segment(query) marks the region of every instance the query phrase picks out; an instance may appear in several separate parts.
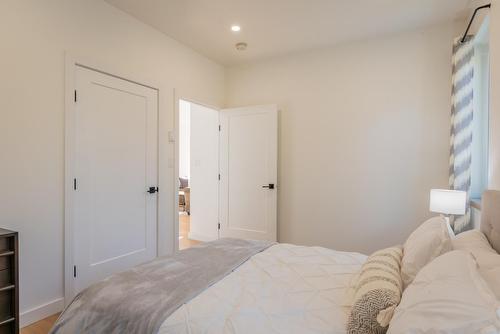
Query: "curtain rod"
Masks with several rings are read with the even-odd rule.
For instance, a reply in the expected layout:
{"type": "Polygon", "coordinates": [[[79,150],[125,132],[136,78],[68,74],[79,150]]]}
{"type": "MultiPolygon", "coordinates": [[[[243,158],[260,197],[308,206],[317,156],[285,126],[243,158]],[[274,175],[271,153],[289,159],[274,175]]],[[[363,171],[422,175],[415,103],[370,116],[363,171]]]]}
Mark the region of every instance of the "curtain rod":
{"type": "Polygon", "coordinates": [[[491,2],[490,4],[484,5],[477,8],[475,10],[470,21],[464,34],[462,40],[461,38],[461,43],[464,43],[467,36],[467,34],[471,26],[476,15],[479,10],[486,8],[491,8],[491,2]]]}

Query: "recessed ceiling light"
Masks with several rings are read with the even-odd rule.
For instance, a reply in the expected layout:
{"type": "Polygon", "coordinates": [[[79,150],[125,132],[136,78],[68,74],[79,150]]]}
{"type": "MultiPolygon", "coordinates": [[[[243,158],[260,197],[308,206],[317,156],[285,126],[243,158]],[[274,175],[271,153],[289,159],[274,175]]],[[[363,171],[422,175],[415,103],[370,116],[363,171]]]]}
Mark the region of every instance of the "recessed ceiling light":
{"type": "Polygon", "coordinates": [[[239,32],[241,29],[242,28],[238,25],[232,25],[231,28],[232,31],[235,32],[239,32]]]}

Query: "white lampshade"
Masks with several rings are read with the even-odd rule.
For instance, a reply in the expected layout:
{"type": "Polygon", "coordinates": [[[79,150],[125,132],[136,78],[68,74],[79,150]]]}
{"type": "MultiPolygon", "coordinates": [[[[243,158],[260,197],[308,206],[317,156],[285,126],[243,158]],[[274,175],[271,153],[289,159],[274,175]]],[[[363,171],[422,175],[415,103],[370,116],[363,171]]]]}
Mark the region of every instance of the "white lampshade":
{"type": "Polygon", "coordinates": [[[430,211],[438,213],[456,215],[464,215],[466,208],[466,192],[462,191],[439,189],[431,189],[430,196],[430,211]]]}

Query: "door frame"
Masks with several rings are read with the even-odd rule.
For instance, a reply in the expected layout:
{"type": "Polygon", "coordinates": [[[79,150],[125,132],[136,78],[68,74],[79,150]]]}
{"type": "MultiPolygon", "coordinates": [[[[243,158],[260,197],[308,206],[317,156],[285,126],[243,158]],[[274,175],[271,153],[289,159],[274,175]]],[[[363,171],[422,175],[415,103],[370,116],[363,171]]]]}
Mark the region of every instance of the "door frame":
{"type": "MultiPolygon", "coordinates": [[[[168,152],[168,141],[164,144],[161,136],[162,130],[168,124],[161,124],[161,106],[160,89],[158,85],[151,84],[151,85],[141,83],[139,80],[132,80],[133,76],[126,73],[114,74],[117,71],[107,71],[102,69],[107,67],[81,57],[76,58],[66,51],[65,58],[65,90],[64,95],[65,123],[64,174],[64,268],[64,305],[67,306],[71,302],[75,295],[73,270],[75,253],[74,248],[74,214],[75,196],[73,186],[73,182],[75,171],[75,152],[76,144],[75,137],[76,131],[75,106],[76,68],[81,67],[136,84],[140,85],[153,89],[157,91],[158,138],[157,149],[157,171],[158,185],[159,189],[168,189],[168,182],[161,182],[167,178],[162,171],[162,163],[165,159],[164,154],[168,152]]],[[[160,228],[165,224],[169,225],[165,215],[168,211],[168,201],[162,200],[160,191],[157,195],[157,243],[156,256],[163,255],[168,252],[168,247],[162,245],[168,245],[169,240],[166,233],[159,233],[163,230],[168,230],[168,228],[160,228]]]]}
{"type": "MultiPolygon", "coordinates": [[[[196,104],[215,110],[220,113],[222,108],[217,106],[212,105],[208,103],[198,101],[195,99],[186,96],[174,89],[174,134],[175,138],[174,153],[174,186],[173,192],[174,202],[174,246],[174,251],[177,252],[179,251],[179,205],[177,184],[179,177],[179,150],[180,152],[179,143],[179,101],[183,100],[190,103],[196,104]]],[[[218,208],[219,216],[220,218],[220,203],[218,203],[218,208]]],[[[219,193],[220,184],[219,182],[218,193],[219,193]]],[[[220,142],[220,136],[219,139],[220,142]]]]}

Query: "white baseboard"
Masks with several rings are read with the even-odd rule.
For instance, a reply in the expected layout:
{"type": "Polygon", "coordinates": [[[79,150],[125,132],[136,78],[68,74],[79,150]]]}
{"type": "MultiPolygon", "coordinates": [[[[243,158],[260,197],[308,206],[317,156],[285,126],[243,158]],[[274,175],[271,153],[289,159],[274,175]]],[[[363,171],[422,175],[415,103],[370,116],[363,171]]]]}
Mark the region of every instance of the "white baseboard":
{"type": "Polygon", "coordinates": [[[64,306],[64,298],[60,298],[55,300],[48,303],[44,304],[23,312],[20,315],[20,326],[21,328],[43,319],[49,316],[57,313],[63,310],[64,306]]]}
{"type": "Polygon", "coordinates": [[[190,231],[189,233],[188,231],[188,238],[192,240],[203,241],[203,242],[212,241],[217,239],[217,236],[211,236],[202,234],[195,232],[190,231]]]}

